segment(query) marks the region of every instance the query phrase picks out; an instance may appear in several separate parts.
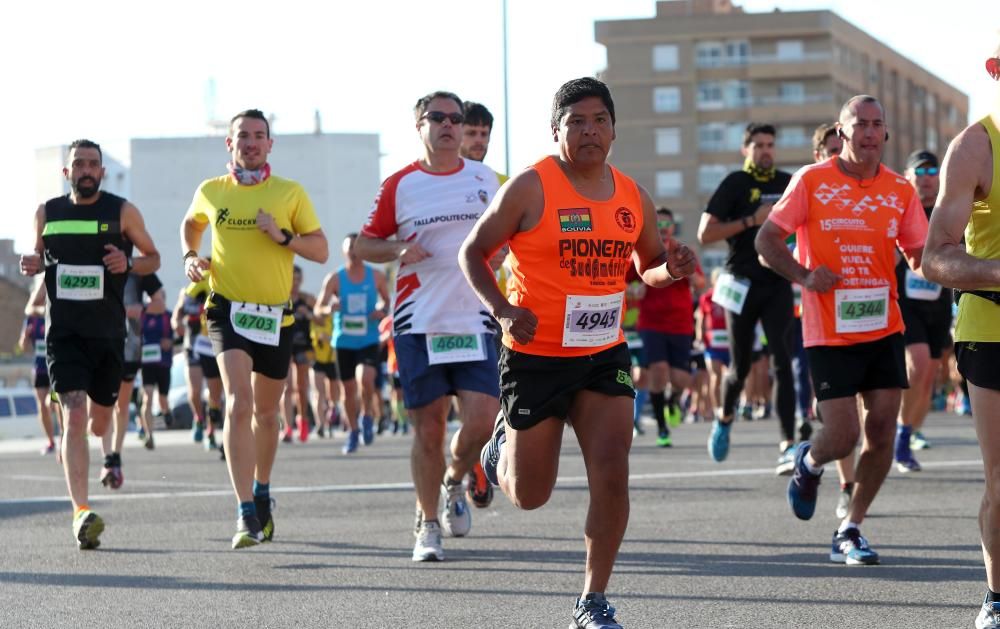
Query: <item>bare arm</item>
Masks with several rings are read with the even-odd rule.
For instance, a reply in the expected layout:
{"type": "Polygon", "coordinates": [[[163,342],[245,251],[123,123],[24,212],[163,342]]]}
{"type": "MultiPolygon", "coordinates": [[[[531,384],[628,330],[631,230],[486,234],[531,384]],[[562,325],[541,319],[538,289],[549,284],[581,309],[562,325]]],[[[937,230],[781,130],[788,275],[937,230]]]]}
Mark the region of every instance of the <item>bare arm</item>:
{"type": "Polygon", "coordinates": [[[183,313],[183,307],[186,293],[184,289],[181,289],[179,293],[178,298],[172,313],[171,322],[173,328],[178,335],[183,335],[185,330],[185,325],[183,313]]]}
{"type": "Polygon", "coordinates": [[[44,316],[45,312],[45,306],[47,293],[44,281],[39,281],[33,289],[25,306],[25,315],[30,316],[35,315],[40,316],[44,316]]]}
{"type": "Polygon", "coordinates": [[[1000,261],[975,258],[967,253],[962,242],[963,235],[970,218],[974,201],[986,198],[991,190],[993,169],[997,167],[993,162],[990,140],[984,128],[977,123],[964,130],[950,145],[943,164],[941,187],[935,208],[932,213],[923,256],[923,272],[927,279],[948,287],[969,290],[1000,286],[1000,261]]]}
{"type": "Polygon", "coordinates": [[[700,243],[707,244],[727,239],[749,229],[763,224],[773,207],[773,204],[761,204],[753,215],[725,222],[707,212],[702,213],[697,236],[700,243]]]}
{"type": "Polygon", "coordinates": [[[650,286],[659,287],[667,286],[676,280],[689,275],[695,270],[695,255],[684,245],[676,241],[671,242],[669,252],[664,245],[657,228],[655,207],[649,194],[640,187],[640,195],[642,200],[643,226],[635,245],[634,255],[637,269],[644,283],[650,286]]]}
{"type": "Polygon", "coordinates": [[[334,309],[339,307],[339,299],[336,298],[339,291],[339,281],[337,272],[330,272],[324,279],[320,293],[314,306],[314,314],[319,317],[331,315],[334,309]]]}
{"type": "Polygon", "coordinates": [[[355,242],[355,250],[359,257],[369,262],[378,263],[390,262],[399,259],[405,263],[414,263],[431,256],[419,243],[368,237],[364,235],[359,235],[355,242]]]}
{"type": "Polygon", "coordinates": [[[381,315],[376,318],[382,319],[388,312],[390,302],[388,290],[387,279],[384,273],[375,270],[374,274],[376,287],[381,300],[381,315]]]}
{"type": "Polygon", "coordinates": [[[146,275],[156,272],[160,266],[160,255],[147,231],[142,217],[139,211],[133,204],[126,202],[122,209],[122,234],[127,237],[143,255],[132,259],[132,272],[141,275],[146,275]]]}
{"type": "Polygon", "coordinates": [[[308,260],[323,264],[328,260],[329,252],[327,239],[322,229],[304,234],[297,235],[288,243],[288,249],[300,256],[308,260]]]}
{"type": "Polygon", "coordinates": [[[766,266],[770,268],[787,279],[815,292],[827,292],[833,288],[840,278],[825,266],[820,266],[811,271],[797,262],[785,242],[790,234],[772,221],[766,220],[755,238],[755,247],[760,257],[766,262],[766,266]]]}
{"type": "Polygon", "coordinates": [[[34,222],[36,237],[34,248],[35,254],[23,255],[20,258],[20,273],[27,276],[33,276],[43,272],[44,268],[42,258],[44,247],[42,236],[46,220],[44,204],[40,204],[36,211],[34,222]]]}

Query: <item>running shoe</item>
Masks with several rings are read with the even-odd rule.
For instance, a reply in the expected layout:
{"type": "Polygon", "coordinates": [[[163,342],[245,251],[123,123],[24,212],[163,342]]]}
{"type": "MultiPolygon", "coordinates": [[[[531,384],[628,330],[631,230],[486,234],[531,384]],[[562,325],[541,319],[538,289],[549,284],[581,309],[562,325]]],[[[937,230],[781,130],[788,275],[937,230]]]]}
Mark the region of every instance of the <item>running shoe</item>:
{"type": "Polygon", "coordinates": [[[264,541],[264,536],[259,519],[255,516],[240,517],[237,521],[237,531],[232,540],[232,549],[239,549],[258,545],[264,541]]]}
{"type": "Polygon", "coordinates": [[[224,446],[220,444],[218,450],[219,450],[220,460],[222,461],[226,461],[226,457],[225,453],[224,446]]]}
{"type": "Polygon", "coordinates": [[[908,457],[902,460],[898,459],[896,461],[896,467],[899,472],[903,473],[918,472],[922,470],[922,468],[918,461],[913,456],[910,452],[908,457]]]}
{"type": "Polygon", "coordinates": [[[206,451],[210,451],[218,448],[214,432],[207,435],[207,439],[205,439],[204,443],[204,447],[206,451]]]}
{"type": "Polygon", "coordinates": [[[257,519],[261,525],[261,531],[263,538],[261,541],[266,542],[272,541],[274,536],[274,524],[272,515],[275,505],[274,499],[270,497],[262,497],[254,496],[254,502],[257,514],[257,519]]]}
{"type": "Polygon", "coordinates": [[[44,456],[54,453],[55,449],[55,445],[54,441],[50,441],[41,449],[40,453],[44,456]]]}
{"type": "Polygon", "coordinates": [[[822,469],[819,474],[812,474],[805,466],[805,457],[810,449],[810,443],[802,443],[797,449],[795,457],[795,466],[787,490],[787,498],[795,516],[802,520],[809,520],[813,516],[816,506],[817,492],[822,474],[822,469]]]}
{"type": "Polygon", "coordinates": [[[300,442],[305,443],[308,439],[310,431],[310,427],[306,418],[299,414],[296,418],[296,423],[298,430],[298,437],[300,442]]]}
{"type": "Polygon", "coordinates": [[[1000,602],[991,602],[984,600],[981,610],[975,621],[975,629],[1000,629],[1000,602]]]}
{"type": "Polygon", "coordinates": [[[361,435],[360,430],[353,430],[348,433],[347,439],[342,448],[342,452],[345,454],[350,454],[357,451],[360,443],[361,435]]]}
{"type": "Polygon", "coordinates": [[[746,421],[753,421],[753,408],[751,404],[742,404],[739,409],[739,415],[746,421]]]}
{"type": "Polygon", "coordinates": [[[379,420],[376,431],[376,435],[381,435],[388,430],[390,425],[396,425],[391,420],[383,416],[383,418],[379,420]]]}
{"type": "Polygon", "coordinates": [[[375,436],[374,431],[374,422],[372,416],[365,415],[361,417],[362,433],[362,437],[364,445],[372,445],[375,436]]]}
{"type": "Polygon", "coordinates": [[[437,522],[430,521],[421,523],[417,536],[412,556],[412,561],[417,562],[444,561],[444,554],[442,544],[442,539],[441,528],[437,522]]]}
{"type": "Polygon", "coordinates": [[[121,463],[120,454],[113,453],[106,456],[103,469],[100,477],[100,481],[104,486],[113,490],[117,490],[122,486],[124,479],[121,469],[121,463]]]}
{"type": "Polygon", "coordinates": [[[761,406],[757,407],[754,412],[754,418],[758,420],[767,420],[771,418],[772,412],[771,406],[770,402],[767,402],[761,406]]]}
{"type": "Polygon", "coordinates": [[[172,427],[174,422],[172,414],[169,410],[164,413],[160,413],[163,419],[165,425],[168,429],[172,427]]]}
{"type": "Polygon", "coordinates": [[[137,431],[136,433],[138,440],[142,441],[144,442],[146,438],[146,434],[144,429],[140,427],[137,431]]]}
{"type": "Polygon", "coordinates": [[[879,561],[879,555],[869,547],[868,541],[862,536],[857,528],[852,527],[843,532],[837,532],[833,534],[830,558],[831,561],[848,565],[877,565],[879,561]]]}
{"type": "Polygon", "coordinates": [[[464,537],[470,531],[472,523],[472,517],[466,501],[464,489],[461,480],[453,481],[445,477],[441,487],[441,506],[439,516],[441,529],[446,535],[454,537],[464,537]]]}
{"type": "MultiPolygon", "coordinates": [[[[329,419],[329,427],[334,428],[340,426],[341,420],[339,410],[335,405],[329,411],[328,415],[329,419]]],[[[331,431],[330,431],[332,436],[332,429],[331,431]]]]}
{"type": "Polygon", "coordinates": [[[100,544],[99,536],[103,532],[105,525],[101,517],[88,509],[83,509],[75,515],[73,523],[73,531],[80,550],[90,550],[98,548],[100,544]]]}
{"type": "Polygon", "coordinates": [[[146,435],[146,439],[144,441],[144,448],[151,451],[155,449],[155,445],[153,435],[151,432],[150,434],[146,435]]]}
{"type": "Polygon", "coordinates": [[[732,422],[726,423],[722,423],[717,419],[713,421],[711,433],[708,442],[708,451],[712,459],[717,462],[722,462],[727,458],[730,444],[730,432],[732,422]]]}
{"type": "Polygon", "coordinates": [[[192,428],[192,438],[195,443],[202,443],[204,436],[204,421],[196,419],[193,423],[192,428]]]}
{"type": "Polygon", "coordinates": [[[326,434],[324,426],[321,424],[317,427],[316,433],[318,438],[325,438],[326,434]]]}
{"type": "Polygon", "coordinates": [[[284,443],[293,443],[293,436],[292,429],[290,424],[285,424],[285,428],[282,432],[282,437],[281,441],[284,443]]]}
{"type": "Polygon", "coordinates": [[[852,497],[853,489],[853,485],[849,485],[849,486],[842,488],[839,495],[838,502],[835,512],[836,516],[841,519],[847,517],[852,497]]]}
{"type": "Polygon", "coordinates": [[[497,469],[502,450],[502,447],[506,440],[505,424],[502,411],[497,416],[492,437],[484,446],[480,454],[480,462],[485,474],[491,485],[495,486],[499,486],[497,473],[497,469]]]}
{"type": "Polygon", "coordinates": [[[406,420],[400,420],[402,425],[402,435],[407,435],[409,431],[409,422],[406,420]]]}
{"type": "Polygon", "coordinates": [[[568,629],[623,629],[614,617],[616,609],[611,606],[603,594],[591,593],[583,599],[578,599],[573,613],[573,620],[568,629]]]}
{"type": "Polygon", "coordinates": [[[468,475],[467,486],[467,498],[478,508],[487,508],[491,504],[494,494],[493,488],[486,476],[481,463],[477,461],[468,475]]]}
{"type": "Polygon", "coordinates": [[[676,428],[682,423],[683,415],[680,407],[675,405],[676,406],[668,407],[666,414],[666,419],[667,423],[670,428],[676,428]]]}
{"type": "Polygon", "coordinates": [[[672,446],[672,440],[669,432],[660,432],[657,437],[656,442],[657,447],[664,447],[664,448],[672,446]]]}
{"type": "Polygon", "coordinates": [[[911,449],[918,450],[929,449],[931,448],[931,444],[920,431],[916,431],[911,434],[910,443],[911,449]]]}
{"type": "Polygon", "coordinates": [[[792,474],[795,466],[795,456],[797,447],[794,443],[785,449],[778,457],[775,472],[779,476],[786,476],[792,474]]]}

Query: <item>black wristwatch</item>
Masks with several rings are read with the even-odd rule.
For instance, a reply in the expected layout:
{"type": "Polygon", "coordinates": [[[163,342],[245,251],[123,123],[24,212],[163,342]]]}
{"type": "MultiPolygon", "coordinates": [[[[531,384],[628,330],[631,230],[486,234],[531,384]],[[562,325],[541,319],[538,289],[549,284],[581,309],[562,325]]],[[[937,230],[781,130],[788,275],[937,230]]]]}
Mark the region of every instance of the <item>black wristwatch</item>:
{"type": "Polygon", "coordinates": [[[133,269],[133,261],[132,257],[127,257],[126,260],[127,261],[127,265],[126,272],[131,272],[133,269]]]}
{"type": "Polygon", "coordinates": [[[279,231],[285,236],[284,240],[278,243],[278,244],[282,246],[287,247],[294,237],[294,233],[289,230],[284,228],[279,231]]]}

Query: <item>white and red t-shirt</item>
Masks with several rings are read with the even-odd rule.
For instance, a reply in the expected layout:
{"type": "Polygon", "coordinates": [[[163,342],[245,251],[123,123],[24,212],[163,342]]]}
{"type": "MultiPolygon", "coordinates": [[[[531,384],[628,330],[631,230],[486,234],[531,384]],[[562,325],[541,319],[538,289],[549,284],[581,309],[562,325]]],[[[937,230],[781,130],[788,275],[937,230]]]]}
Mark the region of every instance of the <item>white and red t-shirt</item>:
{"type": "Polygon", "coordinates": [[[768,218],[784,230],[796,233],[799,262],[809,270],[825,265],[841,278],[831,292],[818,293],[802,288],[803,339],[805,347],[849,345],[873,341],[904,330],[904,326],[898,303],[895,269],[895,249],[914,250],[923,247],[926,238],[928,221],[914,189],[902,176],[881,165],[875,179],[860,182],[843,174],[834,158],[804,167],[797,172],[768,218]]]}
{"type": "Polygon", "coordinates": [[[396,172],[384,181],[375,200],[373,209],[360,234],[368,237],[385,239],[396,235],[397,240],[419,243],[431,256],[415,264],[401,264],[397,277],[393,313],[394,335],[427,333],[465,334],[492,333],[494,321],[466,280],[457,262],[459,248],[496,194],[499,186],[497,174],[482,163],[463,159],[462,164],[454,171],[439,173],[428,172],[415,162],[396,172]]]}

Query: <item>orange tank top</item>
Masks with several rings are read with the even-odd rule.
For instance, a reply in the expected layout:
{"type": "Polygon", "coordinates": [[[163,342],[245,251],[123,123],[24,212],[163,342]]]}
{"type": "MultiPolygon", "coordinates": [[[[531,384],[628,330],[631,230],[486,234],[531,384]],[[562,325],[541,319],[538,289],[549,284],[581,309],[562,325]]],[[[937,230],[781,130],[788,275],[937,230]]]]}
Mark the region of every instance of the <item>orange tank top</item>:
{"type": "Polygon", "coordinates": [[[591,355],[625,341],[620,327],[625,305],[625,274],[632,262],[632,252],[643,225],[642,202],[637,183],[610,165],[615,193],[607,201],[594,201],[579,194],[551,155],[532,166],[541,180],[544,202],[541,219],[531,230],[517,234],[510,240],[511,286],[508,298],[511,304],[531,310],[539,318],[535,336],[531,343],[521,345],[505,334],[503,341],[507,347],[520,352],[544,356],[567,357],[591,355]]]}

